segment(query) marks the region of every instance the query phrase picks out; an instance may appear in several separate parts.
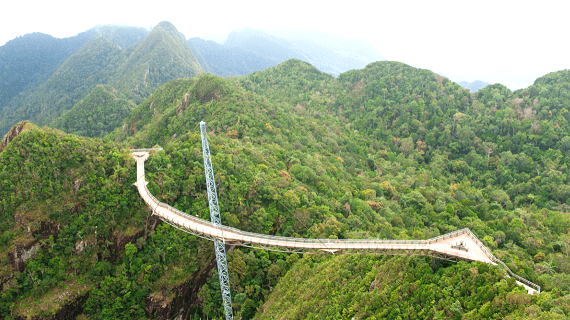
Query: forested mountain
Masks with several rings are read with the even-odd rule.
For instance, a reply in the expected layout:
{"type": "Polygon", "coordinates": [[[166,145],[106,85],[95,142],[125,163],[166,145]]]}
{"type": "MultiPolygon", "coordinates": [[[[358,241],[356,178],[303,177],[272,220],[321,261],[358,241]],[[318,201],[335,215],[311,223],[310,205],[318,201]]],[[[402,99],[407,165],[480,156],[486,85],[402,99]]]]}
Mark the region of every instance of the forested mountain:
{"type": "Polygon", "coordinates": [[[195,57],[186,41],[173,24],[165,21],[155,26],[145,39],[124,54],[124,60],[114,72],[113,76],[109,79],[108,84],[113,86],[120,92],[127,94],[134,102],[138,104],[152,93],[161,85],[173,79],[191,77],[204,70],[195,57]]]}
{"type": "MultiPolygon", "coordinates": [[[[135,167],[127,148],[161,146],[165,150],[151,155],[145,165],[149,191],[162,201],[188,213],[209,219],[198,122],[207,121],[223,223],[240,229],[275,235],[314,238],[425,239],[468,226],[514,272],[542,286],[542,294],[531,296],[495,266],[478,263],[455,263],[424,257],[373,256],[316,256],[279,253],[243,248],[227,248],[235,318],[341,319],[352,318],[531,319],[565,319],[570,312],[570,234],[568,158],[570,135],[567,114],[570,83],[568,70],[545,75],[529,88],[513,92],[498,83],[472,94],[440,75],[400,63],[383,61],[334,77],[301,60],[290,60],[263,71],[229,79],[207,74],[171,81],[159,88],[129,113],[123,124],[103,139],[84,138],[25,123],[12,128],[0,147],[0,250],[8,255],[0,264],[0,281],[3,286],[0,314],[24,318],[57,316],[87,319],[126,318],[222,317],[221,297],[211,243],[155,221],[134,188],[135,167]]],[[[101,87],[73,109],[89,108],[96,99],[120,99],[109,86],[101,87]]]]}
{"type": "MultiPolygon", "coordinates": [[[[96,27],[72,37],[60,39],[41,33],[33,33],[11,40],[0,48],[0,68],[2,72],[0,79],[0,132],[4,133],[16,122],[23,119],[34,119],[42,124],[42,118],[47,114],[35,115],[38,110],[32,110],[28,107],[22,108],[22,104],[45,104],[45,97],[41,103],[37,95],[52,94],[52,100],[66,99],[70,92],[60,92],[59,88],[48,89],[54,86],[54,82],[62,81],[61,77],[83,78],[90,77],[89,81],[93,81],[92,69],[82,69],[80,75],[74,74],[76,67],[94,61],[98,68],[104,63],[100,55],[108,49],[103,43],[102,48],[95,49],[95,56],[81,59],[74,58],[74,62],[61,69],[62,64],[89,42],[98,37],[103,37],[121,48],[126,48],[142,40],[148,33],[147,29],[134,27],[121,27],[106,25],[107,26],[96,27]],[[54,79],[50,79],[56,71],[60,74],[54,79]]],[[[86,95],[85,90],[76,90],[72,95],[86,95]]],[[[50,105],[44,109],[53,109],[50,105]]],[[[62,104],[56,101],[55,105],[62,104]]]]}
{"type": "Polygon", "coordinates": [[[7,129],[13,124],[6,121],[17,108],[17,104],[10,101],[18,99],[18,94],[23,95],[36,89],[38,85],[46,81],[67,58],[76,52],[98,34],[92,29],[72,37],[63,39],[58,39],[42,33],[32,33],[12,40],[0,47],[0,125],[2,134],[6,133],[7,129]]]}
{"type": "Polygon", "coordinates": [[[71,108],[100,84],[110,85],[137,105],[161,85],[173,79],[184,77],[192,77],[203,70],[184,39],[172,24],[163,21],[153,29],[143,40],[139,41],[146,33],[138,28],[101,28],[97,36],[84,45],[79,51],[68,57],[46,81],[34,86],[28,86],[19,95],[12,98],[5,108],[4,116],[0,122],[0,131],[5,132],[17,121],[28,119],[39,124],[48,124],[71,108]]]}
{"type": "MultiPolygon", "coordinates": [[[[98,26],[71,38],[58,39],[40,33],[32,34],[13,40],[1,47],[0,66],[3,70],[0,82],[0,132],[5,133],[13,125],[19,121],[27,119],[40,125],[49,124],[70,109],[99,85],[109,85],[135,104],[139,104],[161,85],[173,79],[193,76],[200,72],[207,72],[223,76],[236,76],[266,69],[291,58],[297,58],[312,63],[324,72],[335,74],[351,69],[363,67],[367,62],[383,59],[368,43],[328,35],[304,33],[285,34],[291,41],[254,29],[235,30],[224,45],[196,38],[188,40],[169,22],[162,22],[149,33],[145,28],[112,25],[98,26]]],[[[107,132],[111,127],[94,129],[98,132],[107,132]]],[[[94,128],[72,132],[88,132],[94,128]]]]}
{"type": "Polygon", "coordinates": [[[74,107],[51,124],[52,127],[60,129],[68,133],[89,137],[103,137],[120,125],[134,107],[136,106],[132,101],[127,99],[124,95],[117,92],[116,89],[108,85],[98,85],[84,98],[78,103],[74,107]]]}
{"type": "MultiPolygon", "coordinates": [[[[360,171],[352,161],[347,165],[353,176],[368,177],[350,187],[353,199],[368,200],[368,194],[383,198],[377,210],[393,227],[400,225],[413,233],[422,229],[420,238],[429,238],[436,227],[442,233],[468,225],[504,261],[511,261],[512,267],[550,290],[560,284],[554,291],[567,292],[568,274],[568,251],[560,248],[568,246],[568,176],[564,173],[568,165],[565,150],[559,146],[568,134],[567,119],[558,117],[556,111],[565,109],[568,71],[561,71],[538,79],[535,85],[514,95],[504,86],[490,86],[472,97],[457,85],[429,71],[412,68],[403,64],[386,62],[372,64],[363,70],[348,72],[339,76],[335,93],[331,95],[325,80],[314,76],[314,72],[300,76],[302,70],[308,67],[276,68],[254,74],[241,81],[245,87],[261,94],[275,97],[298,112],[311,115],[321,123],[338,122],[340,126],[372,140],[366,144],[353,143],[354,151],[370,169],[360,171]],[[286,73],[293,78],[285,89],[278,84],[286,73]],[[540,111],[541,102],[551,108],[540,111]],[[554,129],[543,138],[547,128],[554,129]]],[[[426,289],[433,276],[442,277],[443,268],[426,273],[430,281],[420,275],[409,279],[427,287],[403,292],[399,282],[383,287],[375,293],[371,284],[369,295],[354,295],[355,290],[335,290],[333,286],[307,285],[307,298],[326,294],[329,300],[344,301],[338,305],[315,310],[314,301],[309,298],[305,306],[282,298],[288,290],[299,292],[285,280],[279,283],[284,286],[268,297],[270,312],[263,313],[263,317],[289,314],[291,318],[316,318],[337,313],[339,318],[372,316],[394,318],[399,316],[460,318],[464,312],[466,318],[478,319],[498,314],[524,314],[502,306],[503,301],[515,301],[514,295],[496,296],[492,308],[483,301],[479,307],[451,300],[426,289]],[[370,305],[361,301],[379,301],[375,304],[382,312],[363,311],[370,305]],[[428,311],[424,301],[440,301],[433,311],[428,311]],[[397,300],[400,295],[412,299],[405,306],[397,300]],[[387,300],[386,295],[397,289],[396,300],[387,300]],[[422,292],[428,296],[416,296],[422,292]]],[[[376,273],[370,263],[355,271],[349,263],[336,282],[358,286],[371,282],[380,285],[387,276],[376,273]]],[[[459,289],[448,288],[455,295],[471,295],[469,302],[478,300],[471,293],[482,289],[464,291],[464,281],[459,289]]],[[[307,281],[324,281],[319,275],[328,274],[324,265],[322,270],[308,276],[307,281]]],[[[333,144],[324,138],[315,138],[314,143],[333,144]]],[[[356,212],[354,204],[348,201],[351,212],[356,212]]],[[[518,306],[529,306],[530,299],[518,306]]],[[[447,286],[443,281],[435,287],[447,286]]],[[[392,233],[377,235],[382,238],[392,233]]],[[[545,317],[560,317],[553,314],[545,317]]]]}
{"type": "Polygon", "coordinates": [[[121,57],[121,51],[119,47],[103,37],[96,37],[71,56],[52,74],[48,80],[39,86],[25,92],[11,102],[16,108],[11,113],[6,115],[5,122],[3,128],[21,119],[29,119],[40,124],[47,124],[69,109],[91,91],[97,84],[104,83],[120,63],[121,57]]]}
{"type": "Polygon", "coordinates": [[[194,45],[196,49],[195,54],[199,52],[204,58],[211,70],[207,71],[220,76],[230,76],[245,75],[255,71],[260,71],[276,65],[274,61],[262,56],[258,56],[247,50],[241,48],[222,45],[210,40],[206,40],[196,37],[188,40],[189,44],[194,45]]]}
{"type": "Polygon", "coordinates": [[[232,31],[223,45],[198,38],[189,39],[188,42],[194,44],[212,69],[209,72],[222,76],[233,75],[245,75],[255,71],[260,71],[278,64],[292,58],[298,59],[310,63],[322,71],[336,76],[341,73],[353,69],[359,69],[365,67],[368,63],[385,59],[372,46],[364,40],[348,39],[324,33],[307,31],[289,32],[278,31],[268,32],[258,29],[246,28],[232,31]]]}

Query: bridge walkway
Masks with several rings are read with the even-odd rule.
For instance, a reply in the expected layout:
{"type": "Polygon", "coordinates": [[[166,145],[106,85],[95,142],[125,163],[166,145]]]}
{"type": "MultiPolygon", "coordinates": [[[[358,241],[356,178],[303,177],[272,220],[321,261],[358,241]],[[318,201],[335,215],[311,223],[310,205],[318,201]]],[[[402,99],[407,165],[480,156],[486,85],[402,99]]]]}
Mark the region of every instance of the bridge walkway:
{"type": "Polygon", "coordinates": [[[184,231],[209,240],[220,240],[229,245],[236,245],[283,252],[345,254],[376,254],[399,255],[422,255],[455,261],[459,260],[484,262],[503,267],[509,275],[515,277],[517,282],[525,287],[529,293],[541,292],[539,286],[515,274],[501,261],[494,256],[468,228],[459,230],[433,238],[425,240],[387,240],[369,239],[365,240],[355,239],[316,239],[281,237],[248,232],[225,226],[214,226],[211,222],[188,214],[159,201],[151,194],[146,186],[144,163],[152,149],[132,150],[132,155],[137,163],[137,179],[134,184],[137,188],[142,198],[158,217],[173,226],[184,231]]]}

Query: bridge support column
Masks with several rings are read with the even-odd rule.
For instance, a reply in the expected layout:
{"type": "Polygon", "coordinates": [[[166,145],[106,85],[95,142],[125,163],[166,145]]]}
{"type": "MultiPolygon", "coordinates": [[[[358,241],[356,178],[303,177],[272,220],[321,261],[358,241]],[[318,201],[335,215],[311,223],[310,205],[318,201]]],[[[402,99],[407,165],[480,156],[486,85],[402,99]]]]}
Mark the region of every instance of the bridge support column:
{"type": "Polygon", "coordinates": [[[148,158],[150,153],[146,152],[134,152],[133,151],[132,156],[135,160],[137,163],[137,178],[134,184],[137,187],[139,182],[143,183],[147,183],[145,179],[145,172],[144,163],[148,158]]]}

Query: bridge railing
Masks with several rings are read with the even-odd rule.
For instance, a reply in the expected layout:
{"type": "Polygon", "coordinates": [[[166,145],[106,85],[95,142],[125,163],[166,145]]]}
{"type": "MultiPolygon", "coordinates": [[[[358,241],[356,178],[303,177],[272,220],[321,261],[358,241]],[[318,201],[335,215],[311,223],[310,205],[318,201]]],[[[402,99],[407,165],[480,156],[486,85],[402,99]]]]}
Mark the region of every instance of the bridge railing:
{"type": "Polygon", "coordinates": [[[271,240],[293,242],[301,243],[322,244],[324,249],[326,249],[326,243],[358,244],[362,243],[375,244],[409,244],[428,245],[443,239],[451,238],[457,235],[466,233],[470,235],[480,248],[487,254],[491,261],[496,263],[506,270],[508,274],[516,279],[520,282],[536,290],[540,293],[541,287],[534,283],[517,275],[503,262],[494,256],[480,240],[474,235],[470,229],[466,228],[462,229],[433,238],[425,240],[393,240],[371,239],[328,239],[294,238],[261,234],[249,232],[226,226],[216,226],[209,221],[188,214],[182,211],[160,201],[147,189],[146,185],[143,186],[146,192],[157,205],[186,218],[207,226],[229,232],[235,233],[247,237],[271,240]]]}
{"type": "Polygon", "coordinates": [[[505,263],[500,260],[496,259],[495,263],[497,263],[503,267],[509,275],[513,277],[520,282],[534,289],[539,293],[540,293],[541,289],[542,288],[538,285],[526,279],[519,276],[512,271],[505,263]]]}
{"type": "Polygon", "coordinates": [[[216,226],[209,221],[188,214],[182,211],[160,201],[147,189],[145,184],[144,188],[149,197],[161,207],[186,218],[207,226],[213,228],[238,234],[246,237],[259,238],[271,240],[305,243],[314,243],[326,245],[326,243],[333,243],[356,244],[364,243],[385,244],[411,244],[426,245],[431,242],[428,240],[394,240],[372,239],[337,239],[315,238],[294,238],[254,233],[245,231],[231,227],[222,225],[223,226],[216,226]]]}
{"type": "Polygon", "coordinates": [[[468,227],[463,229],[457,230],[449,233],[425,240],[426,241],[431,244],[436,242],[442,240],[453,237],[457,235],[465,233],[469,231],[468,227]]]}
{"type": "Polygon", "coordinates": [[[494,256],[490,251],[473,233],[470,229],[466,228],[457,231],[467,232],[484,252],[488,255],[491,260],[504,269],[508,274],[516,279],[520,282],[534,289],[540,293],[542,287],[526,279],[521,277],[513,272],[505,263],[494,256]]]}
{"type": "Polygon", "coordinates": [[[477,236],[474,235],[470,229],[466,228],[461,230],[465,230],[466,233],[468,233],[481,249],[492,261],[498,260],[484,244],[479,240],[477,236]]]}
{"type": "Polygon", "coordinates": [[[135,152],[148,152],[153,150],[156,151],[160,151],[164,149],[160,148],[146,148],[144,149],[131,149],[130,151],[134,153],[135,152]]]}

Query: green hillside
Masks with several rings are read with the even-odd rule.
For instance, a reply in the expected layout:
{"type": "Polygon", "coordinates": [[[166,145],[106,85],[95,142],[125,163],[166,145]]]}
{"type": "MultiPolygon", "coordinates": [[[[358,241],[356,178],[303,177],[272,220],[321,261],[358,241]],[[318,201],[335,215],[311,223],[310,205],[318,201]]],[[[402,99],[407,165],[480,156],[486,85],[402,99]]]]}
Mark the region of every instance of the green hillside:
{"type": "Polygon", "coordinates": [[[9,102],[22,92],[46,81],[56,70],[63,61],[76,52],[85,44],[98,35],[94,30],[89,30],[72,37],[61,39],[55,38],[49,35],[38,32],[24,35],[7,42],[6,44],[0,47],[0,96],[0,111],[2,115],[7,114],[14,106],[9,102]]]}
{"type": "Polygon", "coordinates": [[[68,58],[48,80],[45,84],[40,85],[39,89],[29,93],[19,108],[14,114],[13,119],[29,119],[40,124],[46,124],[70,108],[90,92],[96,84],[103,83],[117,66],[122,58],[120,48],[103,37],[98,37],[87,44],[75,54],[68,58]]]}
{"type": "Polygon", "coordinates": [[[203,70],[185,40],[170,22],[162,22],[149,33],[147,37],[129,52],[126,59],[115,71],[113,76],[107,82],[121,92],[126,94],[137,104],[141,102],[163,84],[171,80],[181,78],[191,78],[203,70]]]}
{"type": "Polygon", "coordinates": [[[554,299],[546,292],[539,300],[529,296],[525,291],[512,290],[514,280],[505,281],[500,271],[490,265],[460,262],[435,269],[430,261],[411,257],[395,258],[369,256],[363,257],[344,255],[325,260],[321,257],[313,257],[302,259],[280,282],[256,315],[255,319],[270,319],[283,317],[289,319],[439,319],[462,319],[515,318],[521,313],[530,318],[541,317],[545,319],[566,319],[562,310],[568,308],[570,300],[566,297],[554,299]],[[539,304],[550,298],[550,312],[540,312],[539,304]]]}
{"type": "MultiPolygon", "coordinates": [[[[9,128],[17,122],[26,119],[42,125],[49,124],[87,96],[98,85],[110,85],[135,104],[140,103],[161,85],[173,79],[191,77],[203,71],[185,40],[171,23],[163,22],[158,25],[141,41],[124,49],[113,42],[125,45],[137,42],[137,37],[143,36],[136,30],[126,30],[120,31],[104,28],[100,31],[100,36],[92,40],[62,63],[58,68],[45,82],[30,88],[11,101],[5,118],[0,123],[0,132],[7,132],[9,128]]],[[[77,128],[75,132],[88,130],[86,128],[77,128]]]]}
{"type": "Polygon", "coordinates": [[[135,107],[134,103],[116,91],[113,87],[106,85],[98,85],[83,99],[70,110],[55,121],[51,126],[62,130],[68,133],[89,137],[103,137],[116,128],[121,125],[123,121],[130,112],[135,107]]]}
{"type": "Polygon", "coordinates": [[[167,295],[172,287],[184,281],[203,264],[207,264],[211,255],[210,243],[158,224],[139,200],[138,192],[131,183],[136,178],[134,162],[123,145],[70,135],[48,128],[41,129],[29,123],[22,123],[10,143],[4,146],[0,154],[0,208],[2,213],[1,236],[1,249],[4,254],[0,269],[0,281],[3,285],[3,293],[0,302],[0,314],[4,317],[12,315],[23,319],[66,315],[73,318],[83,312],[97,319],[107,318],[111,315],[121,318],[145,318],[145,297],[152,292],[167,295]],[[196,253],[199,249],[204,255],[199,257],[196,253]],[[125,294],[125,288],[129,288],[129,294],[125,294]]]}
{"type": "MultiPolygon", "coordinates": [[[[0,301],[2,317],[11,313],[24,317],[72,314],[86,319],[123,318],[221,318],[223,309],[211,243],[155,221],[134,188],[134,161],[128,157],[128,148],[160,146],[165,150],[152,155],[145,164],[149,190],[162,201],[188,213],[209,220],[198,122],[207,122],[223,222],[234,228],[275,235],[312,238],[393,239],[426,239],[468,226],[512,271],[542,286],[542,294],[530,296],[500,269],[483,263],[453,263],[425,257],[371,256],[316,256],[278,253],[242,248],[228,248],[228,263],[235,316],[243,318],[331,319],[414,319],[418,318],[465,319],[565,319],[570,313],[570,225],[567,166],[568,120],[566,116],[567,70],[549,74],[528,88],[513,93],[498,83],[471,94],[458,85],[430,71],[385,61],[332,77],[299,60],[289,60],[277,66],[239,78],[225,79],[208,74],[170,81],[156,90],[128,114],[123,123],[103,139],[83,138],[28,124],[8,135],[15,138],[0,150],[0,201],[2,241],[0,251],[13,254],[0,267],[4,292],[0,301]],[[58,301],[57,296],[66,290],[70,298],[58,301]]],[[[74,109],[88,108],[92,99],[119,97],[108,87],[100,87],[74,109]]],[[[156,37],[175,36],[165,27],[156,37]]]]}
{"type": "MultiPolygon", "coordinates": [[[[569,220],[558,194],[546,192],[551,188],[564,189],[566,176],[558,176],[559,181],[540,184],[536,172],[558,160],[558,167],[565,166],[552,150],[534,150],[534,160],[514,148],[506,151],[507,144],[496,152],[504,157],[491,158],[488,149],[479,148],[474,135],[470,144],[458,140],[470,130],[485,139],[489,136],[478,124],[467,120],[481,103],[457,85],[429,71],[415,69],[399,63],[381,62],[362,70],[342,75],[336,80],[299,61],[291,60],[277,67],[236,79],[236,83],[268,99],[269,104],[258,102],[263,113],[255,113],[256,122],[248,123],[248,108],[240,108],[240,113],[234,113],[232,104],[218,100],[210,101],[211,112],[204,112],[197,99],[188,101],[193,121],[184,120],[182,97],[167,108],[151,101],[126,121],[134,134],[126,140],[136,146],[143,146],[145,142],[165,145],[178,138],[190,124],[204,118],[221,137],[242,139],[261,149],[257,155],[265,158],[270,169],[285,169],[308,190],[306,204],[298,204],[310,212],[320,212],[318,201],[324,201],[334,218],[326,218],[321,227],[313,226],[327,237],[427,238],[464,227],[473,229],[501,259],[508,261],[511,268],[522,275],[551,289],[567,290],[568,273],[546,273],[553,265],[568,270],[564,248],[553,243],[568,241],[569,220]],[[373,87],[375,82],[391,81],[378,91],[382,96],[365,90],[373,87]],[[543,221],[539,230],[532,225],[536,220],[543,221]],[[422,101],[424,97],[430,103],[421,111],[422,101]],[[396,90],[403,84],[407,84],[404,94],[396,90]],[[215,110],[228,106],[218,117],[215,110]],[[192,108],[193,101],[198,108],[192,108]]],[[[203,92],[215,97],[219,80],[212,78],[195,90],[208,83],[203,92]]],[[[486,140],[480,139],[479,145],[497,143],[486,140]]],[[[201,77],[196,84],[202,83],[207,78],[201,77]]],[[[322,217],[310,222],[318,224],[322,217]]]]}

